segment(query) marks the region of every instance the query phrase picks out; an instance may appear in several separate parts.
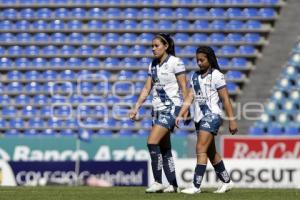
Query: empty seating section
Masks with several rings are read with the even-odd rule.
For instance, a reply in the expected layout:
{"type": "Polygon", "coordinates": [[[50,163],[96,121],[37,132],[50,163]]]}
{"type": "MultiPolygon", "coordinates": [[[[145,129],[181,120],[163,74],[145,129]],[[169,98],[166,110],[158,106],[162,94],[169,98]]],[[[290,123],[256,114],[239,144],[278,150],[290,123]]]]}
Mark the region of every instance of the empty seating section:
{"type": "Polygon", "coordinates": [[[256,121],[250,129],[250,134],[257,135],[300,135],[300,115],[299,111],[300,107],[300,86],[299,82],[300,72],[300,43],[299,41],[295,48],[292,50],[291,55],[285,66],[283,71],[280,76],[277,80],[267,104],[265,105],[265,109],[262,115],[260,120],[256,121]]]}
{"type": "MultiPolygon", "coordinates": [[[[156,33],[167,32],[175,38],[177,55],[182,58],[188,70],[188,74],[197,68],[194,58],[195,49],[202,44],[211,45],[217,53],[220,65],[226,75],[229,93],[233,99],[242,92],[243,85],[268,39],[268,35],[280,13],[280,8],[286,2],[282,0],[134,0],[66,0],[0,0],[0,69],[1,73],[0,92],[0,105],[1,109],[0,122],[0,132],[9,135],[23,134],[28,135],[42,134],[47,135],[71,135],[86,130],[91,134],[110,136],[116,134],[123,136],[137,135],[145,136],[151,127],[151,96],[146,101],[146,105],[140,109],[140,121],[133,123],[127,119],[128,110],[137,99],[147,76],[147,70],[152,57],[151,42],[156,33]]],[[[264,116],[264,120],[270,121],[277,117],[283,123],[300,122],[300,115],[294,112],[299,98],[299,91],[295,90],[287,94],[286,89],[291,87],[295,89],[300,86],[295,80],[300,77],[295,75],[299,70],[299,60],[299,47],[283,76],[279,81],[268,111],[264,116]],[[286,111],[281,115],[276,115],[277,110],[286,111]]],[[[188,127],[176,133],[181,136],[186,136],[193,128],[188,127]]],[[[289,127],[284,131],[291,133],[295,130],[289,127]]],[[[261,126],[254,126],[255,130],[261,126]]]]}

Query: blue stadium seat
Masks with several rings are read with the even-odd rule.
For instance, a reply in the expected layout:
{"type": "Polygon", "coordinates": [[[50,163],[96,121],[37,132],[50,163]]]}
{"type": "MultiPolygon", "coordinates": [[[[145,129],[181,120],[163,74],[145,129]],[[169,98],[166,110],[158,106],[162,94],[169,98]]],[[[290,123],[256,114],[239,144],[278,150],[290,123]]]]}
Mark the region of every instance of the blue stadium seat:
{"type": "Polygon", "coordinates": [[[25,73],[25,78],[28,80],[32,80],[32,81],[41,79],[41,75],[39,71],[34,70],[30,70],[26,72],[25,73]]]}
{"type": "Polygon", "coordinates": [[[278,4],[279,0],[263,0],[262,1],[264,4],[268,4],[271,5],[269,4],[274,5],[278,4]]]}
{"type": "Polygon", "coordinates": [[[192,16],[197,17],[205,17],[209,16],[210,13],[209,12],[206,8],[193,8],[191,12],[192,12],[192,16]]]}
{"type": "Polygon", "coordinates": [[[195,20],[195,22],[190,26],[194,28],[192,29],[200,29],[198,30],[204,29],[208,29],[209,27],[209,22],[206,20],[195,20]]]}
{"type": "Polygon", "coordinates": [[[92,8],[88,10],[88,16],[94,18],[98,18],[103,16],[104,15],[106,14],[104,13],[103,9],[99,8],[92,8]]]}
{"type": "Polygon", "coordinates": [[[139,12],[140,11],[134,8],[126,8],[125,10],[124,8],[123,15],[125,18],[134,18],[138,16],[139,12]]]}
{"type": "Polygon", "coordinates": [[[23,107],[23,109],[21,111],[22,116],[29,117],[33,117],[37,115],[38,115],[38,110],[32,106],[25,106],[27,107],[23,107]]]}
{"type": "Polygon", "coordinates": [[[177,20],[175,24],[176,31],[177,30],[186,30],[190,29],[190,23],[186,20],[177,20]]]}
{"type": "Polygon", "coordinates": [[[15,65],[18,69],[19,67],[23,68],[30,67],[32,65],[30,60],[27,58],[17,58],[15,61],[15,65]]]}
{"type": "Polygon", "coordinates": [[[16,92],[21,93],[19,92],[23,91],[23,87],[25,87],[19,82],[12,82],[8,84],[6,90],[7,91],[11,92],[15,92],[16,94],[16,92]]]}
{"type": "Polygon", "coordinates": [[[1,17],[5,18],[6,19],[16,19],[14,18],[18,15],[18,11],[16,9],[12,8],[5,8],[7,9],[3,9],[1,13],[1,17]]]}
{"type": "MultiPolygon", "coordinates": [[[[69,41],[72,42],[82,42],[84,40],[84,36],[80,33],[71,33],[69,36],[69,41]]],[[[62,41],[66,39],[64,37],[62,41]]]]}
{"type": "Polygon", "coordinates": [[[190,10],[186,8],[177,8],[175,11],[175,16],[178,18],[188,17],[190,13],[190,10]]]}
{"type": "MultiPolygon", "coordinates": [[[[62,96],[58,94],[53,94],[55,95],[51,95],[51,103],[54,104],[65,103],[66,101],[66,97],[64,96],[62,96]]],[[[59,88],[58,84],[55,84],[53,88],[54,92],[57,92],[59,88]]]]}
{"type": "Polygon", "coordinates": [[[58,8],[54,10],[54,14],[55,18],[59,18],[57,19],[61,18],[65,18],[70,17],[70,13],[68,9],[64,8],[58,8]]]}
{"type": "Polygon", "coordinates": [[[298,124],[294,122],[291,122],[284,127],[284,134],[288,136],[292,136],[299,135],[300,133],[299,124],[298,124]]]}
{"type": "Polygon", "coordinates": [[[187,46],[183,48],[182,51],[184,54],[189,54],[194,55],[196,51],[197,47],[195,46],[187,46]]]}
{"type": "Polygon", "coordinates": [[[47,22],[43,20],[38,20],[36,21],[35,21],[32,23],[32,27],[36,30],[45,30],[49,28],[49,26],[47,22]]]}
{"type": "Polygon", "coordinates": [[[23,53],[23,48],[21,46],[15,45],[14,46],[10,46],[7,50],[8,54],[11,55],[22,55],[23,53]]]}
{"type": "Polygon", "coordinates": [[[161,0],[156,2],[160,5],[172,5],[173,1],[174,0],[161,0]]]}
{"type": "MultiPolygon", "coordinates": [[[[1,94],[0,97],[0,104],[2,105],[6,105],[10,104],[11,99],[9,95],[5,94],[1,94]]],[[[2,88],[3,86],[1,83],[0,89],[1,87],[0,91],[2,92],[2,88]]],[[[17,103],[18,101],[18,95],[15,100],[17,103]]],[[[20,104],[21,106],[21,103],[20,104]]]]}
{"type": "MultiPolygon", "coordinates": [[[[82,60],[80,58],[72,57],[66,60],[66,65],[71,68],[77,68],[82,66],[82,60]]],[[[63,63],[65,63],[64,61],[63,63]]]]}
{"type": "Polygon", "coordinates": [[[25,20],[20,20],[16,22],[15,25],[15,29],[20,30],[24,30],[22,31],[28,30],[28,29],[30,26],[30,22],[29,22],[25,20]]]}
{"type": "Polygon", "coordinates": [[[136,136],[143,137],[147,137],[149,134],[149,130],[141,129],[139,129],[136,135],[136,136]]]}
{"type": "Polygon", "coordinates": [[[112,51],[112,48],[109,46],[105,45],[102,45],[98,46],[95,50],[95,54],[100,55],[110,55],[112,51]]]}
{"type": "Polygon", "coordinates": [[[121,45],[117,45],[114,50],[115,54],[119,55],[123,55],[126,54],[124,55],[128,54],[129,51],[129,47],[127,46],[121,45]]]}
{"type": "Polygon", "coordinates": [[[86,36],[86,40],[93,43],[96,42],[97,42],[101,41],[102,37],[102,35],[98,33],[90,33],[86,36]]]}
{"type": "Polygon", "coordinates": [[[250,45],[241,45],[239,48],[239,53],[245,55],[250,55],[255,54],[255,50],[254,46],[250,45]]]}
{"type": "Polygon", "coordinates": [[[7,30],[8,31],[14,29],[14,25],[13,22],[12,22],[8,20],[4,20],[0,22],[0,29],[7,30]]]}
{"type": "Polygon", "coordinates": [[[227,84],[227,88],[229,92],[237,92],[239,88],[235,83],[229,82],[227,84]]]}
{"type": "Polygon", "coordinates": [[[15,35],[14,35],[11,33],[4,33],[0,34],[0,41],[6,42],[10,42],[15,41],[16,38],[15,35]]]}
{"type": "Polygon", "coordinates": [[[19,12],[19,16],[24,19],[31,19],[35,17],[35,11],[31,8],[23,8],[25,9],[21,9],[19,12]]]}
{"type": "MultiPolygon", "coordinates": [[[[50,55],[55,56],[53,55],[58,55],[59,50],[56,46],[52,45],[49,45],[45,46],[42,50],[42,54],[46,55],[50,55]]],[[[39,54],[37,51],[35,55],[38,55],[39,54]]],[[[34,53],[34,51],[31,52],[34,53]]],[[[35,54],[30,54],[33,55],[35,54]]]]}
{"type": "MultiPolygon", "coordinates": [[[[46,117],[52,117],[52,113],[51,108],[50,106],[43,106],[40,111],[41,115],[41,116],[46,117]]],[[[43,105],[49,102],[51,100],[47,98],[47,100],[43,101],[40,100],[39,103],[41,105],[43,105]]]]}
{"type": "Polygon", "coordinates": [[[158,16],[162,18],[168,17],[172,17],[173,15],[173,10],[169,8],[159,8],[157,11],[158,16]]]}
{"type": "Polygon", "coordinates": [[[11,66],[13,63],[11,59],[5,57],[1,57],[0,60],[0,68],[3,68],[1,69],[6,68],[7,68],[11,66]]]}
{"type": "Polygon", "coordinates": [[[145,129],[150,129],[152,127],[152,123],[151,120],[147,119],[144,119],[140,121],[140,126],[144,128],[145,129]]]}
{"type": "Polygon", "coordinates": [[[152,61],[152,59],[148,57],[143,57],[145,58],[141,58],[139,61],[140,68],[141,67],[148,68],[149,65],[152,61]]]}
{"type": "Polygon", "coordinates": [[[148,77],[148,72],[144,70],[139,70],[135,75],[135,79],[141,81],[143,81],[147,79],[148,77]]]}
{"type": "Polygon", "coordinates": [[[222,17],[226,16],[226,12],[225,9],[221,8],[210,8],[209,11],[210,16],[215,17],[222,17]]]}
{"type": "Polygon", "coordinates": [[[233,18],[239,17],[243,17],[243,13],[242,9],[238,8],[231,8],[227,9],[226,13],[228,17],[233,18]]]}
{"type": "Polygon", "coordinates": [[[163,30],[168,30],[173,28],[173,24],[172,21],[168,20],[160,20],[159,22],[158,20],[157,27],[158,29],[163,30]]]}
{"type": "Polygon", "coordinates": [[[53,33],[51,36],[51,41],[54,42],[61,43],[66,41],[66,35],[63,33],[53,33]]]}
{"type": "Polygon", "coordinates": [[[226,55],[235,54],[236,52],[237,51],[235,46],[229,45],[225,45],[220,48],[220,53],[226,55]]]}
{"type": "Polygon", "coordinates": [[[174,40],[177,42],[188,42],[190,40],[190,36],[188,34],[184,33],[176,33],[174,36],[174,40]]]}
{"type": "Polygon", "coordinates": [[[231,61],[231,63],[232,67],[237,68],[238,68],[242,69],[247,67],[247,60],[244,58],[233,58],[231,61]]]}
{"type": "Polygon", "coordinates": [[[16,70],[11,70],[13,71],[9,71],[7,74],[7,79],[10,80],[14,81],[18,81],[23,79],[23,75],[25,75],[21,72],[16,70]]]}
{"type": "Polygon", "coordinates": [[[13,106],[6,106],[2,108],[2,116],[16,117],[18,112],[16,108],[13,106]]]}
{"type": "Polygon", "coordinates": [[[138,64],[137,60],[138,59],[127,57],[123,59],[121,63],[121,66],[124,67],[128,68],[132,67],[136,67],[138,64]]]}
{"type": "Polygon", "coordinates": [[[255,136],[260,136],[265,135],[265,132],[263,127],[257,126],[251,126],[249,129],[248,133],[250,134],[248,135],[255,136]]]}
{"type": "Polygon", "coordinates": [[[261,25],[262,26],[260,21],[256,20],[249,20],[245,23],[245,27],[248,29],[261,29],[261,25]]]}
{"type": "Polygon", "coordinates": [[[93,50],[92,46],[86,45],[81,45],[77,50],[79,55],[92,55],[93,54],[93,50]]]}
{"type": "Polygon", "coordinates": [[[26,47],[23,52],[24,52],[25,55],[31,55],[35,56],[40,54],[40,47],[39,47],[35,45],[29,45],[31,46],[26,46],[26,47]]]}
{"type": "Polygon", "coordinates": [[[225,69],[229,67],[231,65],[229,64],[230,62],[228,58],[220,57],[216,60],[218,60],[218,63],[221,69],[225,69]]]}
{"type": "MultiPolygon", "coordinates": [[[[7,129],[5,132],[5,136],[16,136],[21,135],[21,131],[17,129],[7,129]]],[[[5,127],[7,123],[6,122],[4,126],[1,127],[5,127]]],[[[1,125],[1,120],[0,123],[1,125]]]]}
{"type": "Polygon", "coordinates": [[[268,18],[272,18],[276,16],[276,11],[272,8],[260,8],[259,10],[259,14],[261,17],[268,18]]]}
{"type": "Polygon", "coordinates": [[[150,18],[154,16],[155,16],[155,10],[151,8],[142,8],[139,12],[139,17],[146,18],[150,18]]]}
{"type": "Polygon", "coordinates": [[[132,80],[133,78],[133,72],[124,70],[121,70],[118,74],[118,80],[132,80]]]}
{"type": "Polygon", "coordinates": [[[155,36],[151,33],[143,33],[139,35],[138,40],[142,42],[151,42],[154,37],[155,36]]]}
{"type": "MultiPolygon", "coordinates": [[[[133,46],[129,49],[129,53],[132,55],[141,55],[146,54],[146,47],[142,45],[135,45],[133,46]]],[[[127,53],[128,55],[128,52],[127,53]]]]}
{"type": "Polygon", "coordinates": [[[119,8],[108,8],[106,11],[106,15],[105,16],[109,18],[111,18],[120,17],[122,12],[121,11],[119,8]]]}
{"type": "Polygon", "coordinates": [[[31,92],[36,93],[34,92],[39,92],[43,91],[42,86],[40,83],[35,82],[31,82],[27,84],[26,83],[25,88],[26,92],[30,92],[31,94],[31,92]]]}
{"type": "Polygon", "coordinates": [[[33,40],[37,42],[46,42],[50,40],[50,36],[46,33],[37,33],[33,36],[33,40]]]}
{"type": "MultiPolygon", "coordinates": [[[[47,62],[44,58],[38,57],[39,58],[34,58],[32,61],[32,66],[39,68],[39,67],[43,67],[47,66],[47,62]]],[[[21,61],[24,62],[24,66],[26,64],[26,60],[25,59],[21,61]]]]}
{"type": "Polygon", "coordinates": [[[131,43],[135,41],[136,41],[138,36],[134,33],[126,33],[124,34],[120,37],[122,41],[126,42],[131,43]]]}
{"type": "Polygon", "coordinates": [[[245,8],[243,11],[244,16],[249,17],[258,17],[259,16],[259,12],[257,11],[260,11],[256,8],[245,8]]]}
{"type": "Polygon", "coordinates": [[[82,95],[74,94],[70,97],[70,103],[75,104],[79,104],[83,102],[84,100],[82,95]]]}
{"type": "MultiPolygon", "coordinates": [[[[37,94],[39,95],[35,95],[33,98],[33,100],[34,104],[41,105],[47,104],[50,100],[51,99],[47,98],[49,97],[43,94],[37,94]]],[[[41,110],[43,110],[42,108],[41,110]]]]}
{"type": "MultiPolygon", "coordinates": [[[[16,40],[19,42],[30,42],[32,37],[29,33],[20,33],[16,35],[16,40]]],[[[28,28],[29,27],[25,28],[28,29],[28,28]]]]}
{"type": "Polygon", "coordinates": [[[155,25],[154,21],[150,20],[142,20],[139,25],[140,28],[144,30],[151,30],[155,29],[155,25]]]}
{"type": "Polygon", "coordinates": [[[46,80],[56,80],[58,77],[57,72],[52,70],[47,70],[42,73],[41,77],[46,80]]]}
{"type": "Polygon", "coordinates": [[[243,35],[238,33],[229,33],[226,38],[227,41],[232,42],[243,42],[243,35]]]}
{"type": "Polygon", "coordinates": [[[207,42],[209,37],[208,36],[207,34],[203,33],[194,33],[191,38],[192,41],[197,42],[207,42]]]}
{"type": "Polygon", "coordinates": [[[107,33],[109,34],[105,34],[104,38],[106,42],[113,42],[111,43],[115,42],[118,42],[119,41],[119,37],[120,37],[118,34],[114,33],[107,33]]]}
{"type": "Polygon", "coordinates": [[[247,3],[252,4],[261,4],[263,0],[247,0],[247,3]]]}
{"type": "Polygon", "coordinates": [[[71,55],[75,54],[76,50],[76,48],[74,46],[64,45],[58,50],[60,50],[60,54],[63,55],[71,55]]]}
{"type": "Polygon", "coordinates": [[[222,30],[226,29],[226,24],[225,20],[214,20],[209,24],[211,25],[209,25],[211,29],[218,30],[222,30]]]}
{"type": "Polygon", "coordinates": [[[84,8],[80,8],[79,7],[71,9],[70,13],[72,18],[83,18],[87,16],[86,11],[84,8]]]}
{"type": "Polygon", "coordinates": [[[25,124],[23,119],[21,118],[13,118],[9,120],[9,126],[10,128],[14,128],[18,129],[23,128],[25,124]]]}
{"type": "MultiPolygon", "coordinates": [[[[101,29],[103,27],[103,23],[99,20],[90,20],[87,25],[88,29],[96,29],[94,30],[101,29]]],[[[79,29],[81,28],[76,28],[79,29]]]]}
{"type": "Polygon", "coordinates": [[[52,17],[52,11],[48,8],[42,8],[38,9],[35,13],[37,18],[42,19],[47,19],[52,17]]]}
{"type": "MultiPolygon", "coordinates": [[[[129,120],[122,120],[120,123],[121,127],[120,131],[121,130],[127,130],[123,128],[134,128],[135,124],[133,121],[128,119],[129,120]]],[[[128,130],[127,135],[128,133],[130,137],[132,132],[133,131],[128,130]]],[[[120,133],[122,131],[118,132],[120,133]]]]}
{"type": "MultiPolygon", "coordinates": [[[[63,121],[55,118],[49,118],[47,122],[47,126],[53,128],[59,128],[63,126],[63,121]]],[[[39,122],[36,124],[41,123],[45,123],[43,120],[42,122],[39,122]]],[[[42,125],[45,126],[45,124],[42,125]]]]}
{"type": "Polygon", "coordinates": [[[30,97],[24,94],[19,94],[21,95],[17,95],[15,99],[15,103],[19,105],[30,105],[30,101],[31,101],[30,97]]]}
{"type": "Polygon", "coordinates": [[[65,22],[62,20],[56,19],[56,20],[49,22],[49,28],[53,30],[59,30],[57,31],[61,30],[64,30],[66,25],[65,26],[65,22]]]}
{"type": "MultiPolygon", "coordinates": [[[[72,20],[68,22],[66,26],[68,30],[69,29],[74,30],[78,30],[82,29],[83,25],[83,23],[79,20],[72,20]]],[[[88,26],[89,28],[89,23],[88,26]]]]}
{"type": "Polygon", "coordinates": [[[209,38],[211,40],[209,41],[216,42],[224,42],[225,40],[225,34],[221,33],[212,33],[209,38]]]}
{"type": "Polygon", "coordinates": [[[225,76],[227,80],[244,80],[244,78],[245,78],[243,73],[240,71],[228,71],[225,76]]]}
{"type": "Polygon", "coordinates": [[[275,136],[282,135],[283,133],[283,129],[281,125],[274,123],[270,123],[267,127],[267,134],[270,135],[275,136]]]}
{"type": "Polygon", "coordinates": [[[84,66],[89,67],[99,67],[100,66],[100,62],[99,59],[90,57],[85,60],[84,61],[84,66]]]}
{"type": "Polygon", "coordinates": [[[58,68],[66,66],[65,65],[65,60],[62,58],[54,57],[56,58],[51,58],[49,61],[49,66],[54,67],[58,67],[58,68]]]}
{"type": "Polygon", "coordinates": [[[231,30],[238,30],[243,29],[244,23],[240,20],[230,20],[226,25],[226,29],[231,30]]]}
{"type": "Polygon", "coordinates": [[[253,43],[258,42],[261,40],[261,36],[257,33],[246,33],[244,37],[244,40],[247,42],[253,43]]]}
{"type": "Polygon", "coordinates": [[[138,24],[136,20],[124,20],[123,23],[124,29],[130,30],[135,29],[137,29],[138,24]]]}

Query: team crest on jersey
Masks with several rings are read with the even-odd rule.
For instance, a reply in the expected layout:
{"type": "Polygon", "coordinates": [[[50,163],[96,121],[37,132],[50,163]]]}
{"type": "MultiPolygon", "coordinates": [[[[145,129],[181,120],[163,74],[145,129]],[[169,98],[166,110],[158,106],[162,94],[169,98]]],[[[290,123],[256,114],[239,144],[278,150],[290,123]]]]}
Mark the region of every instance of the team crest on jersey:
{"type": "Polygon", "coordinates": [[[159,121],[164,124],[168,124],[168,122],[166,118],[160,118],[159,121]]]}

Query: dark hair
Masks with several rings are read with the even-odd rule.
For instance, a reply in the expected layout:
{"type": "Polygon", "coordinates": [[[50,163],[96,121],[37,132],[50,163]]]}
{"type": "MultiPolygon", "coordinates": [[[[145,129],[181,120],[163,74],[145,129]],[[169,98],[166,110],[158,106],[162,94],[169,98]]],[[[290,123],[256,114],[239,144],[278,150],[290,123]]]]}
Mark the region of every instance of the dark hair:
{"type": "Polygon", "coordinates": [[[211,67],[211,68],[218,69],[220,71],[221,71],[219,65],[214,51],[211,47],[207,46],[199,46],[196,51],[196,54],[201,53],[203,53],[207,55],[207,58],[209,63],[211,67]]]}
{"type": "Polygon", "coordinates": [[[174,41],[169,34],[164,33],[160,33],[156,35],[155,38],[159,38],[164,45],[168,45],[168,47],[166,51],[167,53],[172,55],[175,56],[175,46],[174,41]]]}

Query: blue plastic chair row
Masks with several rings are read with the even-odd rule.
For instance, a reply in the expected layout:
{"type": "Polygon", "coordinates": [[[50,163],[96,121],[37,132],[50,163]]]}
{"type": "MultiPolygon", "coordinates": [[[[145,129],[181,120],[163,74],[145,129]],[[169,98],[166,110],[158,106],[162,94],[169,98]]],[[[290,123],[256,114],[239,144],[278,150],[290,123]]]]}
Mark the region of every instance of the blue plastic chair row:
{"type": "Polygon", "coordinates": [[[268,7],[269,8],[246,8],[242,9],[238,8],[231,8],[227,9],[221,8],[212,8],[208,9],[202,8],[196,8],[192,9],[184,8],[177,8],[173,9],[169,8],[160,8],[156,10],[151,8],[138,9],[134,8],[124,8],[126,9],[112,8],[103,9],[99,8],[91,8],[87,9],[83,8],[73,8],[69,9],[65,8],[59,8],[52,10],[48,8],[41,8],[35,11],[34,9],[30,8],[26,8],[19,10],[11,8],[5,9],[3,11],[0,15],[0,18],[5,19],[13,19],[17,18],[28,19],[47,19],[51,18],[55,19],[72,18],[84,18],[88,17],[92,18],[103,17],[122,17],[127,18],[148,17],[179,17],[177,18],[190,16],[193,17],[238,17],[274,17],[276,14],[276,10],[268,7]]]}
{"type": "Polygon", "coordinates": [[[49,22],[41,20],[38,20],[32,23],[25,20],[18,21],[14,23],[8,20],[4,20],[0,22],[0,29],[7,30],[7,31],[14,30],[19,30],[26,31],[30,29],[33,30],[40,30],[38,31],[49,30],[54,31],[67,30],[71,31],[74,30],[81,30],[84,28],[87,30],[99,30],[103,29],[110,30],[118,30],[122,29],[129,30],[135,29],[140,30],[140,29],[145,30],[161,29],[165,30],[174,29],[180,30],[201,29],[226,30],[237,30],[244,29],[249,30],[262,28],[262,23],[257,20],[248,20],[244,22],[240,20],[231,20],[227,22],[226,20],[213,20],[211,23],[207,20],[197,20],[191,24],[188,20],[179,20],[174,23],[169,20],[160,20],[158,23],[152,20],[143,20],[139,23],[134,20],[109,20],[104,23],[98,20],[91,20],[86,23],[79,20],[72,20],[68,22],[65,22],[61,20],[54,20],[49,22]]]}
{"type": "MultiPolygon", "coordinates": [[[[80,33],[70,33],[72,34],[56,33],[51,34],[43,33],[30,34],[28,33],[20,33],[15,35],[11,33],[2,33],[0,36],[0,41],[5,42],[48,42],[59,43],[72,42],[78,43],[89,42],[98,43],[103,41],[107,42],[108,47],[110,43],[123,42],[132,43],[136,41],[143,42],[151,42],[154,37],[154,34],[148,33],[143,33],[139,35],[132,33],[126,33],[122,34],[112,33],[105,34],[95,33],[84,34],[80,33]]],[[[183,43],[191,41],[195,42],[249,42],[251,43],[260,41],[262,37],[257,33],[248,33],[244,34],[240,33],[231,33],[227,34],[221,33],[214,33],[210,34],[200,33],[195,33],[191,35],[184,33],[178,33],[174,35],[175,43],[183,43]]]]}

